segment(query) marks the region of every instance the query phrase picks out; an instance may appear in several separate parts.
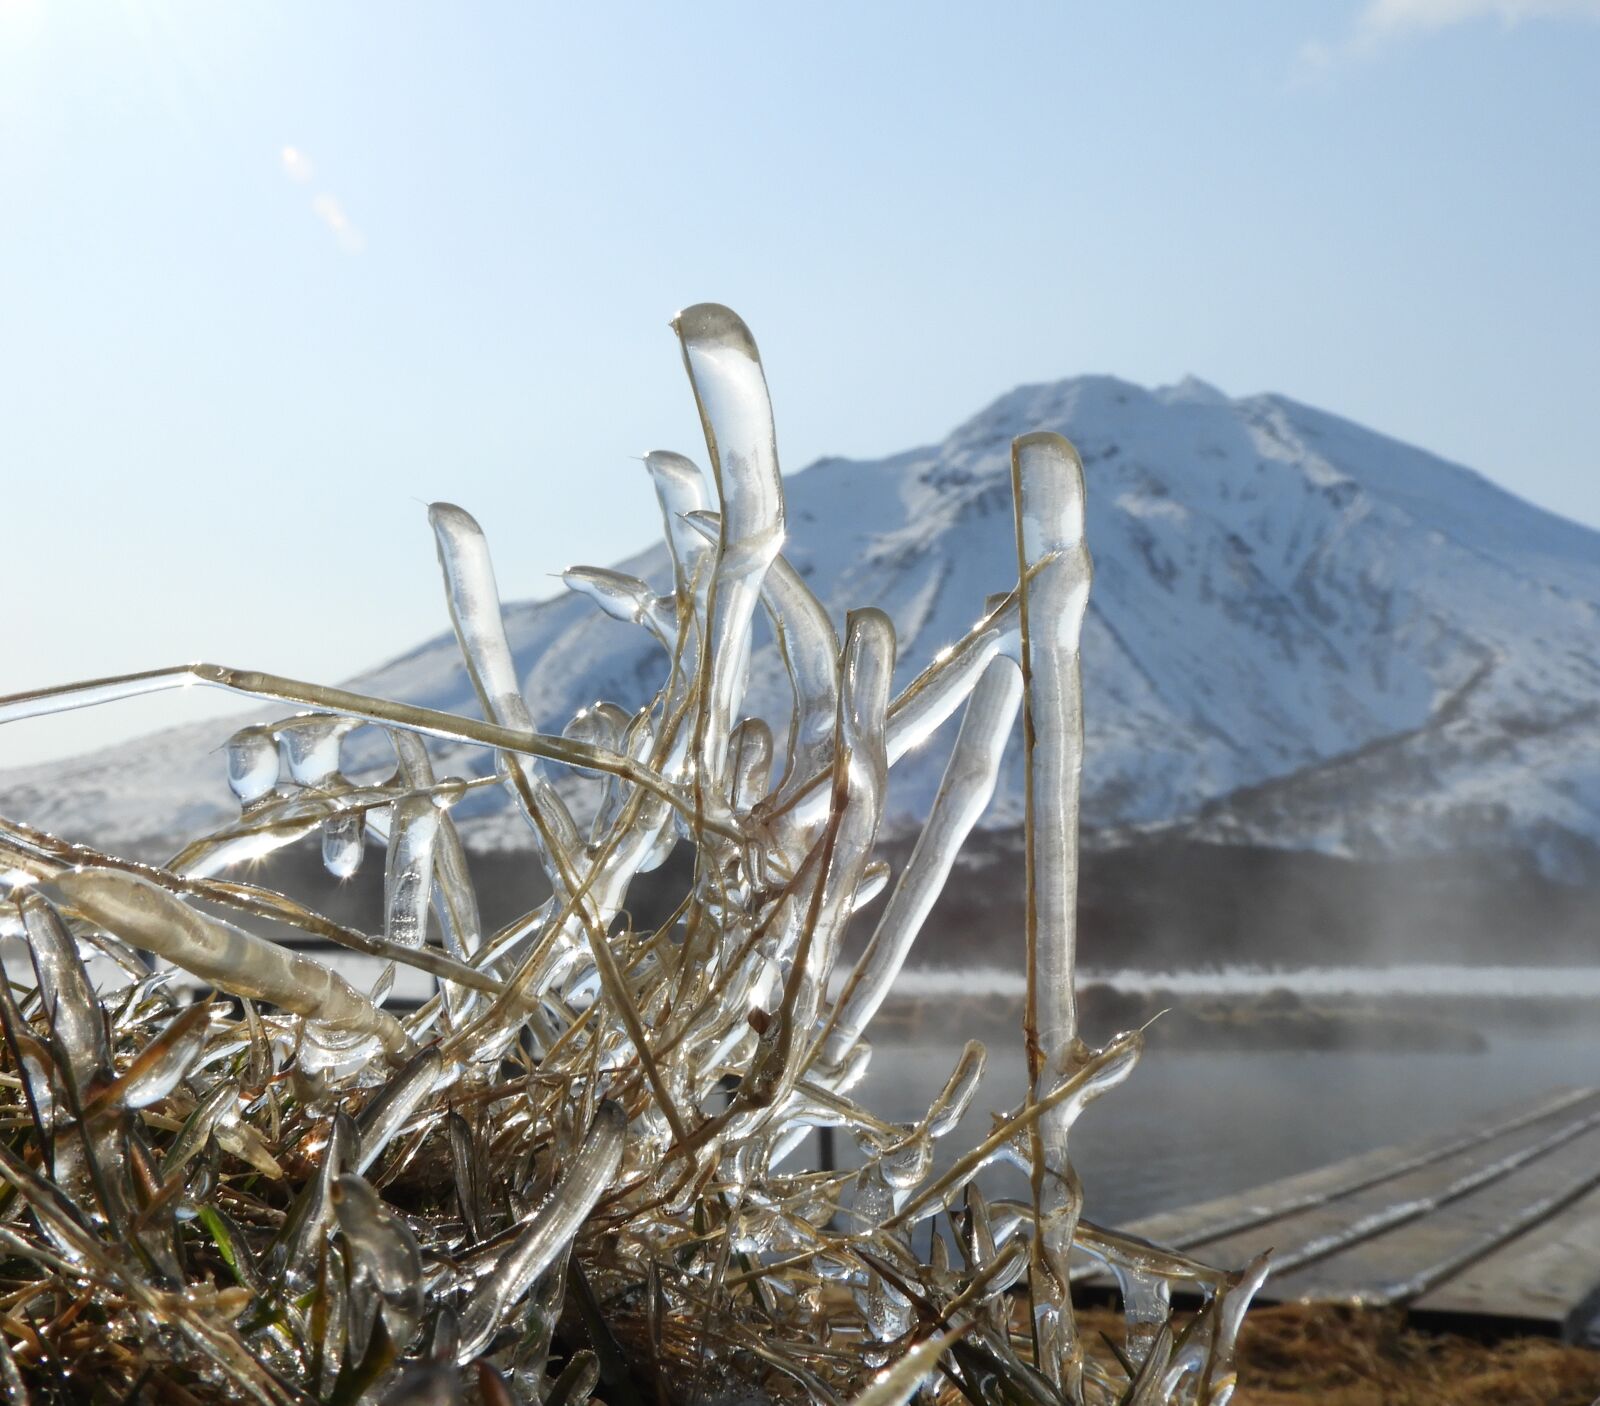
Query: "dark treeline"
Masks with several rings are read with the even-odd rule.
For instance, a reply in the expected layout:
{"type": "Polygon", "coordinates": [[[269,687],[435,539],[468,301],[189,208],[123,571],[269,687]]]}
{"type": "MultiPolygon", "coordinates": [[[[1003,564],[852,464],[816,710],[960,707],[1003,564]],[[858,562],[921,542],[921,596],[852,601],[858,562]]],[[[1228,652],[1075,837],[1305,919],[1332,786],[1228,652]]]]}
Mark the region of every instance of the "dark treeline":
{"type": "MultiPolygon", "coordinates": [[[[1600,891],[1553,882],[1501,855],[1465,854],[1420,861],[1360,860],[1257,847],[1160,840],[1083,854],[1080,887],[1080,963],[1087,968],[1149,967],[1157,970],[1238,963],[1287,966],[1412,962],[1563,964],[1600,960],[1600,891]]],[[[974,836],[913,955],[915,965],[1021,966],[1022,890],[1017,836],[1003,832],[974,836]]],[[[372,930],[381,928],[382,862],[374,853],[353,880],[329,879],[313,848],[297,845],[255,871],[251,878],[285,887],[330,916],[372,930]]],[[[531,854],[504,852],[470,856],[486,926],[492,928],[522,914],[549,891],[531,854]]],[[[689,883],[688,852],[679,850],[662,868],[635,881],[630,912],[636,928],[651,928],[667,917],[689,883]]],[[[852,923],[851,942],[863,943],[883,902],[880,897],[852,923]]],[[[907,842],[882,847],[897,874],[910,848],[907,842]]]]}

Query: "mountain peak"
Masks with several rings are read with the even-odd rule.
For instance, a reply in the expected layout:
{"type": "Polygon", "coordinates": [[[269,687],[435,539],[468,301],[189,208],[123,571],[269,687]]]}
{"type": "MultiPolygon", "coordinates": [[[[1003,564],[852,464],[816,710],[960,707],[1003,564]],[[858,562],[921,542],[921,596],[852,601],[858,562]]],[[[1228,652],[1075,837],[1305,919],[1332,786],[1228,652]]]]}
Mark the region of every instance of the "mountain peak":
{"type": "Polygon", "coordinates": [[[997,432],[1013,435],[1026,431],[1016,426],[1032,429],[1054,429],[1074,421],[1115,416],[1126,408],[1149,400],[1151,393],[1140,385],[1106,374],[1082,374],[1055,381],[1020,385],[1002,395],[955,429],[945,443],[957,446],[987,439],[997,432]]]}
{"type": "Polygon", "coordinates": [[[1158,388],[1154,393],[1156,397],[1167,403],[1187,403],[1214,406],[1225,406],[1231,404],[1231,398],[1212,384],[1192,374],[1187,374],[1175,385],[1158,388]]]}
{"type": "MultiPolygon", "coordinates": [[[[1097,571],[1083,638],[1087,740],[1083,821],[1090,844],[1153,831],[1330,853],[1390,856],[1475,848],[1522,856],[1554,873],[1600,875],[1600,535],[1533,509],[1467,471],[1350,422],[1273,395],[1234,399],[1192,377],[1154,392],[1112,376],[1088,375],[1010,390],[938,443],[877,461],[827,459],[789,477],[789,560],[838,622],[851,607],[881,604],[897,624],[901,684],[968,628],[988,594],[1010,588],[1016,571],[1009,479],[1011,437],[1032,430],[1059,430],[1080,445],[1089,474],[1088,536],[1097,571]]],[[[68,763],[0,775],[0,811],[62,834],[158,855],[188,829],[226,817],[218,725],[205,724],[68,763]]],[[[598,698],[637,710],[658,686],[666,657],[643,631],[597,616],[587,601],[570,596],[506,608],[507,632],[536,724],[553,733],[598,698]]],[[[453,638],[442,635],[351,685],[362,691],[452,711],[475,711],[453,638]]],[[[897,768],[885,827],[903,831],[924,814],[941,781],[941,743],[897,768]]],[[[469,844],[487,848],[523,842],[515,815],[486,790],[460,808],[469,844]]],[[[770,642],[755,654],[750,707],[782,725],[790,694],[782,662],[770,642]]],[[[1013,747],[985,823],[1003,829],[1022,818],[1022,763],[1013,747]]],[[[392,767],[387,739],[368,728],[348,739],[346,769],[392,767]]],[[[485,754],[461,747],[441,751],[440,773],[483,774],[485,754]]],[[[650,576],[665,559],[658,551],[623,567],[650,576]]]]}

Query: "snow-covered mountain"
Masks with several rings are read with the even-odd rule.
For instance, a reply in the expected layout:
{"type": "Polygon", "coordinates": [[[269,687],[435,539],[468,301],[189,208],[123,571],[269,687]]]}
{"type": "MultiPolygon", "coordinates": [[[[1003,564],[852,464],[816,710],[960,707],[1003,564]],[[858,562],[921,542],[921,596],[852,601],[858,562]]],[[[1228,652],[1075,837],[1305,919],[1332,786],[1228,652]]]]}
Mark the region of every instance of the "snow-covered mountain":
{"type": "MultiPolygon", "coordinates": [[[[902,682],[970,625],[987,595],[1015,581],[1008,445],[1025,430],[1057,429],[1079,445],[1087,470],[1095,580],[1084,640],[1088,753],[1084,820],[1090,844],[1111,845],[1157,829],[1197,838],[1379,857],[1483,849],[1531,859],[1550,877],[1600,879],[1600,534],[1531,507],[1468,470],[1278,395],[1232,399],[1196,380],[1152,391],[1105,376],[1015,389],[936,444],[875,462],[827,459],[789,477],[789,557],[836,616],[865,603],[885,606],[898,626],[902,682]]],[[[72,836],[153,853],[230,811],[217,745],[228,726],[201,723],[63,763],[0,774],[0,812],[72,836]]],[[[602,618],[588,601],[569,596],[507,607],[508,630],[535,720],[551,732],[596,698],[637,706],[658,686],[666,656],[642,631],[602,618]]],[[[441,708],[477,712],[452,639],[446,632],[350,686],[441,708]]],[[[937,742],[896,768],[890,828],[908,828],[931,800],[944,758],[937,742]]],[[[478,848],[520,842],[512,818],[487,795],[463,828],[478,848]]],[[[788,702],[784,672],[770,643],[755,658],[752,705],[779,712],[788,702]]],[[[1021,820],[1020,746],[1014,746],[987,825],[1002,829],[1021,820]]],[[[662,585],[667,558],[659,547],[621,565],[662,585]]],[[[381,739],[354,735],[351,767],[385,764],[381,739]]],[[[480,771],[484,759],[464,750],[449,759],[460,773],[480,771]]],[[[426,526],[418,523],[418,565],[432,557],[426,526]]]]}

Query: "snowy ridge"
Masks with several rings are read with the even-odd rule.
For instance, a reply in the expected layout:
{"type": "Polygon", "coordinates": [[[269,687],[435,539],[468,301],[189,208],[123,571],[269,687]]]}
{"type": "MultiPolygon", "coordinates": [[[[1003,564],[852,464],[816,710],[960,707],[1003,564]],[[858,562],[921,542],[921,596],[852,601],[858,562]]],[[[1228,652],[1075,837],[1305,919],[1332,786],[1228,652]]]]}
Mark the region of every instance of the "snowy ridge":
{"type": "MultiPolygon", "coordinates": [[[[789,558],[836,616],[865,603],[886,607],[899,628],[902,683],[977,618],[985,597],[1015,581],[1008,454],[1014,434],[1057,429],[1077,443],[1086,464],[1095,580],[1084,636],[1088,746],[1084,823],[1090,843],[1113,844],[1158,829],[1205,839],[1378,856],[1484,849],[1526,857],[1551,877],[1600,880],[1600,534],[1533,508],[1474,473],[1330,415],[1273,395],[1233,399],[1195,380],[1152,392],[1106,376],[1015,389],[935,445],[874,462],[826,459],[789,478],[789,558]]],[[[230,725],[196,724],[72,761],[0,774],[0,812],[69,836],[155,853],[230,812],[218,745],[230,725]]],[[[550,732],[597,698],[638,707],[659,683],[666,656],[642,631],[605,619],[586,601],[569,596],[506,608],[508,632],[535,720],[550,732]]],[[[451,637],[445,633],[349,686],[440,708],[477,713],[451,637]]],[[[905,830],[932,800],[952,730],[896,769],[888,830],[905,830]]],[[[468,843],[485,849],[523,843],[509,811],[487,792],[462,811],[468,843]]],[[[786,712],[787,682],[771,644],[755,658],[754,709],[786,712]]],[[[987,826],[1005,829],[1021,820],[1021,747],[1013,745],[987,826]]],[[[347,769],[388,768],[387,745],[374,733],[352,736],[347,769]]],[[[666,554],[655,548],[621,566],[662,586],[666,554]]],[[[461,774],[481,773],[487,759],[464,749],[446,760],[461,774]]],[[[420,522],[417,557],[432,556],[420,522]]]]}

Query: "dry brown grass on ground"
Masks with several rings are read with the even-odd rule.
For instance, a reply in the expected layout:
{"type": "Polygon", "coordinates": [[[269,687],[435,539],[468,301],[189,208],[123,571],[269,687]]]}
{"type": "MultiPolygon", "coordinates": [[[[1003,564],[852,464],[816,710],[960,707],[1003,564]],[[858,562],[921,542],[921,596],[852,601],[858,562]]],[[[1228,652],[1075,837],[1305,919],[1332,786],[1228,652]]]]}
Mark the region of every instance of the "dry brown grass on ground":
{"type": "Polygon", "coordinates": [[[1253,1315],[1241,1342],[1239,1406],[1266,1406],[1313,1397],[1329,1406],[1480,1406],[1588,1406],[1600,1395],[1600,1354],[1543,1338],[1523,1337],[1488,1343],[1408,1328],[1401,1313],[1326,1306],[1288,1306],[1263,1309],[1253,1315]]]}
{"type": "MultiPolygon", "coordinates": [[[[1324,1305],[1284,1305],[1252,1310],[1240,1335],[1239,1388],[1233,1406],[1413,1406],[1590,1406],[1600,1400],[1600,1353],[1531,1336],[1488,1343],[1408,1328],[1401,1313],[1324,1305]]],[[[1105,1331],[1121,1342],[1121,1316],[1100,1309],[1084,1315],[1089,1333],[1105,1331]]]]}

